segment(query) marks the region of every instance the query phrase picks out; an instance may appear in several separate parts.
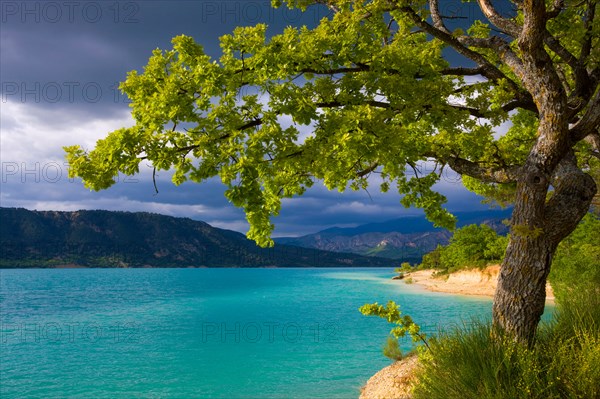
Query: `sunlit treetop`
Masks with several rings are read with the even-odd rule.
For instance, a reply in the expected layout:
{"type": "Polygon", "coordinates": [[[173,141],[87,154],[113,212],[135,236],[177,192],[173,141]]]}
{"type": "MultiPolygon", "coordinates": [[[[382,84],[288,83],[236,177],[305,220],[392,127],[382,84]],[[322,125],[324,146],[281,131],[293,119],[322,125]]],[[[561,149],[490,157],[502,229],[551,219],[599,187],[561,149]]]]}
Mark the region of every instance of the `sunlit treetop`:
{"type": "MultiPolygon", "coordinates": [[[[582,139],[598,132],[599,106],[600,25],[595,15],[600,13],[597,0],[548,2],[542,23],[527,12],[539,5],[514,1],[512,15],[502,15],[486,0],[478,1],[486,19],[474,21],[468,29],[449,29],[436,1],[324,1],[332,13],[314,28],[288,27],[280,34],[267,38],[265,25],[238,28],[220,39],[222,57],[212,60],[190,36],[174,37],[171,51],[155,50],[142,72],[131,71],[119,88],[130,98],[135,125],[112,132],[91,150],[76,146],[66,147],[71,177],[80,176],[89,188],[98,190],[110,187],[119,173],[138,174],[140,163],[150,162],[156,170],[174,170],[173,182],[202,181],[218,175],[227,187],[226,196],[234,204],[244,209],[251,227],[247,235],[262,245],[270,245],[271,217],[279,213],[282,199],[300,194],[320,180],[331,190],[366,189],[371,174],[378,174],[382,192],[393,188],[403,195],[402,205],[422,207],[429,218],[442,226],[451,227],[455,219],[442,208],[446,198],[432,189],[447,166],[462,174],[467,188],[500,201],[510,201],[521,169],[539,140],[538,125],[544,110],[542,90],[554,90],[530,80],[527,58],[522,56],[524,29],[532,29],[532,41],[547,51],[571,111],[569,128],[557,142],[576,148],[581,168],[598,147],[582,139]],[[463,65],[452,65],[444,58],[443,50],[457,52],[463,65]],[[510,119],[514,127],[501,136],[497,127],[510,119]],[[427,172],[419,171],[418,164],[426,160],[436,165],[427,172]]],[[[288,1],[290,7],[306,8],[315,1],[288,1]]]]}

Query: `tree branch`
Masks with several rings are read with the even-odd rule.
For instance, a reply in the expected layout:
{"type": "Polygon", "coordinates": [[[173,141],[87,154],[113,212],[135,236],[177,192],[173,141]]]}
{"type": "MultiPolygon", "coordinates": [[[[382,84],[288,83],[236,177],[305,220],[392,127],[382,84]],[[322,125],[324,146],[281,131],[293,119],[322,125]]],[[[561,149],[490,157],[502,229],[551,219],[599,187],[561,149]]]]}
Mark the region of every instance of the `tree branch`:
{"type": "Polygon", "coordinates": [[[545,206],[544,212],[546,216],[545,221],[544,232],[550,240],[559,241],[574,229],[589,208],[593,198],[597,191],[597,188],[593,178],[582,172],[578,165],[573,152],[569,152],[558,164],[554,172],[551,177],[551,183],[555,190],[552,196],[548,201],[545,206]]]}
{"type": "Polygon", "coordinates": [[[439,11],[439,0],[429,0],[430,10],[433,23],[434,27],[444,33],[450,34],[450,31],[446,27],[444,23],[443,19],[439,11]]]}
{"type": "MultiPolygon", "coordinates": [[[[537,113],[537,109],[534,103],[530,101],[518,100],[514,100],[507,103],[500,108],[507,113],[517,108],[521,108],[537,113]]],[[[489,117],[489,113],[478,108],[473,108],[465,106],[452,104],[447,104],[455,109],[469,112],[471,116],[478,118],[484,118],[489,117]]]]}
{"type": "Polygon", "coordinates": [[[544,41],[547,46],[572,68],[575,79],[575,87],[571,96],[574,99],[578,97],[585,97],[589,96],[590,79],[584,64],[571,53],[553,36],[546,30],[544,41]]]}
{"type": "Polygon", "coordinates": [[[155,191],[155,195],[159,193],[159,191],[157,187],[156,176],[156,166],[154,166],[153,169],[152,177],[153,185],[155,191]]]}
{"type": "Polygon", "coordinates": [[[453,155],[440,157],[440,155],[431,152],[427,152],[421,155],[427,158],[431,158],[448,165],[459,174],[469,176],[480,180],[486,183],[512,183],[516,182],[521,173],[521,166],[505,166],[485,167],[475,162],[453,155]]]}
{"type": "Polygon", "coordinates": [[[483,48],[492,49],[495,47],[494,41],[494,37],[486,38],[479,38],[464,35],[456,37],[462,45],[469,47],[483,48]]]}
{"type": "Polygon", "coordinates": [[[331,4],[331,2],[327,0],[316,0],[315,2],[318,4],[322,4],[328,7],[333,13],[337,13],[340,12],[339,8],[333,4],[331,4]]]}
{"type": "Polygon", "coordinates": [[[484,71],[482,67],[469,68],[463,67],[449,67],[451,68],[446,68],[440,71],[442,75],[463,76],[471,76],[482,75],[484,71]]]}
{"type": "Polygon", "coordinates": [[[358,177],[363,177],[369,174],[375,170],[379,165],[377,162],[374,162],[367,168],[356,173],[358,177]]]}
{"type": "Polygon", "coordinates": [[[543,41],[545,37],[546,27],[546,9],[544,0],[523,0],[522,5],[522,9],[524,17],[524,24],[521,33],[518,37],[519,43],[519,47],[524,51],[528,53],[532,53],[542,48],[543,41]]]}
{"type": "Polygon", "coordinates": [[[336,100],[332,101],[326,101],[314,103],[317,108],[333,108],[351,105],[369,105],[375,107],[387,109],[391,109],[391,104],[383,102],[374,100],[367,100],[361,101],[357,104],[348,103],[344,103],[336,100]]]}
{"type": "Polygon", "coordinates": [[[600,125],[600,86],[597,86],[595,94],[588,103],[586,113],[581,118],[570,130],[571,139],[575,143],[581,140],[590,134],[597,132],[600,125]]]}
{"type": "Polygon", "coordinates": [[[553,36],[546,30],[544,40],[545,44],[554,52],[565,62],[572,68],[575,70],[581,67],[578,59],[572,54],[553,36]]]}
{"type": "Polygon", "coordinates": [[[315,68],[303,68],[299,70],[299,73],[309,73],[317,75],[330,75],[346,73],[363,72],[370,71],[370,67],[367,65],[360,65],[362,66],[350,67],[344,67],[325,69],[320,70],[315,68]]]}
{"type": "MultiPolygon", "coordinates": [[[[522,94],[518,85],[502,72],[494,65],[489,62],[484,56],[468,48],[457,38],[443,31],[438,29],[430,24],[415,12],[411,7],[404,6],[399,9],[406,14],[417,26],[427,33],[452,47],[460,54],[472,60],[478,64],[482,71],[482,75],[494,81],[504,79],[506,80],[516,95],[521,96],[522,94]]],[[[511,49],[507,45],[501,51],[506,52],[511,49]]],[[[495,39],[502,41],[499,37],[495,39]]],[[[499,47],[496,43],[494,47],[499,47]]]]}
{"type": "Polygon", "coordinates": [[[235,129],[238,130],[243,130],[261,125],[263,122],[262,118],[257,118],[257,119],[250,121],[241,126],[235,129]]]}
{"type": "Polygon", "coordinates": [[[447,163],[453,170],[462,175],[466,175],[477,179],[487,183],[512,183],[516,182],[520,174],[521,170],[521,166],[491,167],[483,167],[476,163],[459,157],[449,157],[441,160],[441,161],[447,163]]]}
{"type": "Polygon", "coordinates": [[[580,60],[583,65],[587,59],[591,53],[592,45],[594,21],[596,15],[595,12],[595,7],[596,1],[587,0],[587,11],[584,17],[584,26],[586,30],[584,41],[583,41],[580,53],[580,60]]]}
{"type": "Polygon", "coordinates": [[[564,70],[563,67],[564,66],[559,63],[558,62],[555,66],[555,70],[560,80],[562,85],[565,92],[566,93],[571,93],[572,91],[569,80],[567,78],[564,70]]]}
{"type": "Polygon", "coordinates": [[[560,13],[564,7],[564,0],[555,0],[552,6],[552,8],[547,11],[547,18],[550,19],[556,18],[560,13]]]}
{"type": "MultiPolygon", "coordinates": [[[[527,75],[522,61],[512,49],[508,43],[497,36],[493,38],[494,42],[494,48],[504,63],[520,78],[522,82],[525,82],[527,78],[527,75]]],[[[525,94],[528,96],[531,94],[525,94]]]]}
{"type": "Polygon", "coordinates": [[[473,108],[461,105],[455,104],[447,104],[452,108],[461,111],[465,111],[469,113],[472,116],[478,118],[485,118],[487,113],[477,108],[473,108]]]}
{"type": "MultiPolygon", "coordinates": [[[[330,75],[346,73],[368,72],[373,71],[371,65],[364,63],[356,63],[354,67],[342,67],[326,69],[308,68],[301,68],[298,73],[311,73],[317,75],[330,75]]],[[[439,71],[443,76],[471,76],[482,75],[486,72],[484,67],[479,66],[474,68],[460,67],[451,67],[445,68],[439,71]]],[[[393,69],[385,68],[380,71],[392,75],[400,73],[400,71],[393,69]]],[[[417,73],[413,78],[417,79],[423,78],[423,75],[417,73]]]]}
{"type": "Polygon", "coordinates": [[[521,28],[513,21],[509,19],[505,18],[498,13],[489,0],[478,0],[478,3],[482,11],[489,21],[505,33],[515,38],[519,37],[521,33],[521,28]]]}

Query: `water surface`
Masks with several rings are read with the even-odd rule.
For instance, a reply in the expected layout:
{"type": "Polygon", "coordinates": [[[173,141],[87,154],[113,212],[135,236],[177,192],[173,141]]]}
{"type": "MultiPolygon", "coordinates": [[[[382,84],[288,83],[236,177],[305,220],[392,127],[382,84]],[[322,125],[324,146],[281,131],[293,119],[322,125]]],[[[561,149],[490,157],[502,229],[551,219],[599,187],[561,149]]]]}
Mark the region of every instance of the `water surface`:
{"type": "MultiPolygon", "coordinates": [[[[357,398],[360,388],[373,373],[390,363],[380,352],[390,327],[384,321],[362,316],[356,309],[367,302],[394,300],[428,331],[477,316],[490,316],[492,300],[425,292],[413,286],[391,281],[392,269],[33,269],[29,270],[0,270],[0,397],[4,398],[246,398],[357,398]]],[[[407,340],[402,346],[407,351],[413,345],[407,340]]]]}

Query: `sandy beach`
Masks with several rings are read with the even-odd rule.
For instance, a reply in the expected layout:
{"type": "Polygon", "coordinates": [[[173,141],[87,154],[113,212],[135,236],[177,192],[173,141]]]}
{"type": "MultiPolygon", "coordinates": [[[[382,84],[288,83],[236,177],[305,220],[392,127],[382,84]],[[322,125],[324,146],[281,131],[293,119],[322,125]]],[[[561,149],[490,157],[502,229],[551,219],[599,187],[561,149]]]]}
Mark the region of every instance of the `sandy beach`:
{"type": "MultiPolygon", "coordinates": [[[[440,276],[438,277],[434,276],[435,270],[421,270],[405,274],[405,279],[396,281],[405,284],[410,281],[413,284],[419,285],[430,291],[440,292],[463,295],[472,295],[493,297],[497,284],[500,267],[499,265],[494,265],[481,269],[464,270],[447,275],[440,276]]],[[[549,284],[546,285],[546,298],[547,302],[554,302],[554,295],[549,284]]]]}

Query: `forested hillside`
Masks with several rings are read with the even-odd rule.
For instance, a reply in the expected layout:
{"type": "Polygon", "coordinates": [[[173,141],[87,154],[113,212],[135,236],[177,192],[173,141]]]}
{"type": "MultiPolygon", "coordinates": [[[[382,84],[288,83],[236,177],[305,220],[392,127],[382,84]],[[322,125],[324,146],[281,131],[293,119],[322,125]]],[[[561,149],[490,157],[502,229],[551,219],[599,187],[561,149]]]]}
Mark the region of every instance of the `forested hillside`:
{"type": "Polygon", "coordinates": [[[304,267],[393,266],[395,262],[385,259],[375,258],[281,245],[270,248],[261,248],[241,234],[233,231],[214,228],[204,222],[155,214],[101,211],[79,211],[75,212],[33,211],[11,208],[0,208],[0,267],[56,267],[68,265],[91,267],[304,267]]]}

